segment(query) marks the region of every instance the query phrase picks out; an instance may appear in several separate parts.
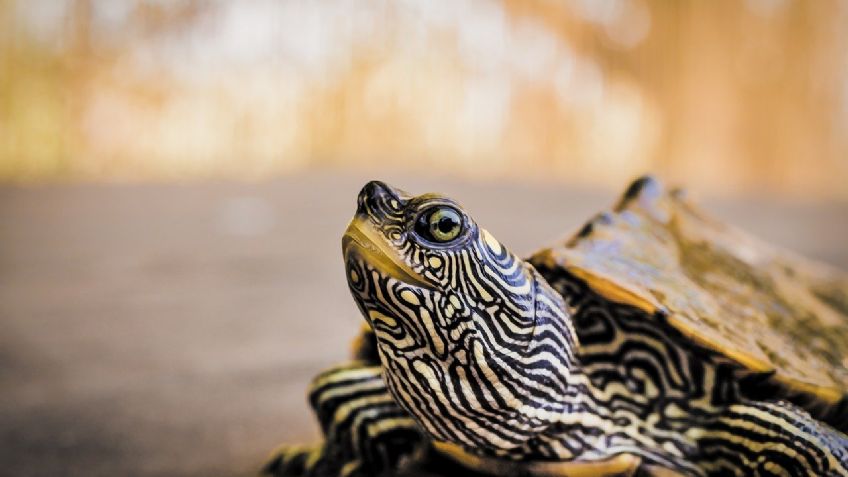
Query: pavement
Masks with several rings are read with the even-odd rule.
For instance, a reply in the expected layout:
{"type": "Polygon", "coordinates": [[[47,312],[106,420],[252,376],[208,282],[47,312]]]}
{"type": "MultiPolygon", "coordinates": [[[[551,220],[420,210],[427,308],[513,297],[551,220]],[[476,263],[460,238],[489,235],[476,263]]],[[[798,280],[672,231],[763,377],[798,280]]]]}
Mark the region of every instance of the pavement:
{"type": "MultiPolygon", "coordinates": [[[[345,284],[339,239],[354,209],[356,193],[369,178],[381,178],[413,192],[442,191],[460,200],[487,229],[516,252],[528,253],[579,228],[583,221],[615,201],[616,192],[551,184],[470,183],[437,176],[314,171],[263,182],[206,182],[175,184],[0,186],[0,476],[251,476],[272,448],[281,443],[317,440],[318,432],[304,399],[304,388],[314,373],[345,358],[360,321],[345,284]]],[[[715,215],[781,245],[848,270],[848,204],[797,203],[758,197],[705,201],[715,215]]]]}

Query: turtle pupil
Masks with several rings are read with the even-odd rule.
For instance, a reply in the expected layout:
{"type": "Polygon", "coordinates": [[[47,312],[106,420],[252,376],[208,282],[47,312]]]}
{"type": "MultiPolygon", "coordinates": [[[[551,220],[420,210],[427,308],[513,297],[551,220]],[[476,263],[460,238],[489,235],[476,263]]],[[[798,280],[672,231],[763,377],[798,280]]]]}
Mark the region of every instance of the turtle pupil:
{"type": "Polygon", "coordinates": [[[452,231],[458,224],[453,218],[449,217],[442,217],[438,223],[438,227],[439,231],[446,234],[452,231]]]}

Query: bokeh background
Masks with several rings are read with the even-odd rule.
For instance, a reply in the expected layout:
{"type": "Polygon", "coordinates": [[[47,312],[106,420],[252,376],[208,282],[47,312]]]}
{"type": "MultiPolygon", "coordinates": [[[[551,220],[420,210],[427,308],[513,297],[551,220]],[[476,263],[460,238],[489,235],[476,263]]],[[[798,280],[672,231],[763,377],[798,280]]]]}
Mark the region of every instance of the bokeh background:
{"type": "Polygon", "coordinates": [[[338,242],[363,182],[377,177],[414,192],[443,191],[459,199],[495,235],[521,254],[565,236],[595,212],[609,206],[629,180],[648,171],[693,191],[713,214],[776,243],[844,269],[848,263],[848,1],[752,0],[505,0],[501,1],[243,0],[0,0],[0,389],[0,474],[20,476],[216,476],[249,475],[277,443],[313,440],[318,436],[302,394],[311,375],[342,358],[360,322],[344,282],[338,242]]]}
{"type": "Polygon", "coordinates": [[[844,1],[745,0],[712,2],[644,0],[365,1],[249,1],[3,0],[0,106],[0,176],[12,180],[69,179],[162,179],[208,177],[257,178],[316,167],[434,169],[473,179],[520,176],[615,186],[646,169],[677,179],[698,178],[699,189],[738,192],[766,190],[803,196],[848,198],[848,4],[844,1]]]}

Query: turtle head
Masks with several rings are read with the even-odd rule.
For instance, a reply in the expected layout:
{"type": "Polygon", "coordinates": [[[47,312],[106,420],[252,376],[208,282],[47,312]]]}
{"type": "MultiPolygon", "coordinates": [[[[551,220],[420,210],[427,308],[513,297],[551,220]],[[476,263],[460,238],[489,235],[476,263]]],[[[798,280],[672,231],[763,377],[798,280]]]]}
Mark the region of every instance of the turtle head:
{"type": "Polygon", "coordinates": [[[558,408],[557,396],[563,396],[569,375],[573,372],[576,338],[561,297],[553,291],[533,267],[510,252],[488,232],[479,226],[459,204],[443,195],[429,194],[415,196],[373,180],[359,193],[357,211],[344,236],[343,247],[348,282],[355,300],[374,332],[386,382],[395,399],[437,440],[502,450],[515,448],[545,425],[544,414],[558,408]]]}

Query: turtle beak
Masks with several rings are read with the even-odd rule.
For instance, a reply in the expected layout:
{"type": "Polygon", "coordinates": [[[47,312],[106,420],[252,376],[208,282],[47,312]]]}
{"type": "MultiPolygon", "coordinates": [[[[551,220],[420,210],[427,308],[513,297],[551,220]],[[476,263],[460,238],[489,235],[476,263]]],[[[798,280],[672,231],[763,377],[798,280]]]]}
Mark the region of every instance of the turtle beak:
{"type": "Polygon", "coordinates": [[[391,246],[382,236],[367,217],[356,215],[350,223],[342,239],[342,246],[345,262],[355,259],[363,261],[381,273],[408,284],[424,288],[432,288],[431,284],[427,283],[422,277],[403,262],[391,246]]]}

